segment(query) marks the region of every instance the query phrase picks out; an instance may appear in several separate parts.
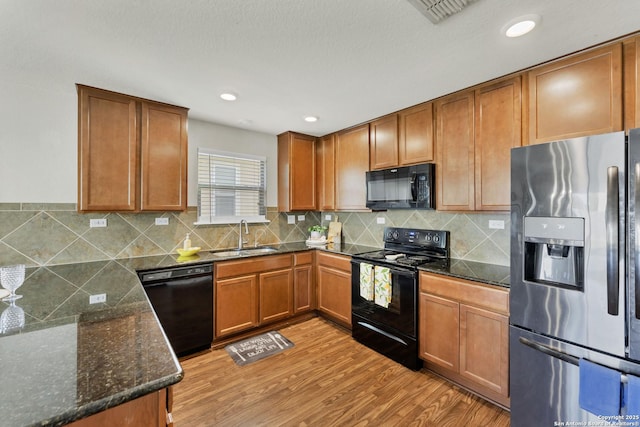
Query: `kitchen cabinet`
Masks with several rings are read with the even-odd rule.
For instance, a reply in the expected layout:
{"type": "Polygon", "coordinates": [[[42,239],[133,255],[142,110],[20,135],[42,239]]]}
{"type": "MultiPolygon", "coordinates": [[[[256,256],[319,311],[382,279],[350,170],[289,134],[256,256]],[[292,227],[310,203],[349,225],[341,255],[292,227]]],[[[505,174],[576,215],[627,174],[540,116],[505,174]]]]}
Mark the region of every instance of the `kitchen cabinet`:
{"type": "Polygon", "coordinates": [[[433,106],[433,102],[426,102],[398,112],[398,122],[399,126],[398,137],[398,153],[399,165],[407,165],[434,161],[434,127],[433,106]]]}
{"type": "Polygon", "coordinates": [[[293,266],[291,254],[282,254],[256,257],[219,262],[214,264],[215,274],[215,300],[214,339],[287,318],[293,315],[293,266]]]}
{"type": "Polygon", "coordinates": [[[331,134],[318,139],[316,147],[316,168],[317,210],[322,211],[335,210],[335,134],[331,134]]]}
{"type": "Polygon", "coordinates": [[[157,391],[98,413],[83,419],[67,424],[68,427],[110,427],[114,426],[131,427],[172,427],[173,423],[171,414],[172,406],[171,388],[157,391]]]}
{"type": "Polygon", "coordinates": [[[370,169],[381,169],[394,167],[398,165],[398,118],[397,114],[392,114],[373,121],[369,123],[369,127],[370,133],[369,138],[370,169]]]}
{"type": "Polygon", "coordinates": [[[528,144],[534,144],[557,140],[623,130],[622,69],[622,43],[615,43],[558,60],[532,69],[527,73],[529,90],[529,121],[528,144]]]}
{"type": "Polygon", "coordinates": [[[369,168],[369,124],[364,124],[337,133],[335,141],[335,196],[336,210],[366,210],[366,172],[369,168]]]}
{"type": "Polygon", "coordinates": [[[317,291],[318,311],[323,315],[347,327],[351,328],[351,268],[350,257],[346,256],[322,251],[318,251],[316,255],[316,271],[317,291]]]}
{"type": "Polygon", "coordinates": [[[82,212],[99,211],[180,211],[186,210],[187,183],[187,109],[77,84],[79,102],[78,117],[79,136],[78,141],[78,210],[82,212]]]}
{"type": "Polygon", "coordinates": [[[293,274],[293,281],[294,285],[293,296],[294,299],[293,314],[297,314],[312,311],[315,307],[315,286],[313,265],[314,257],[314,251],[307,251],[305,252],[298,252],[293,254],[294,263],[293,274]]]}
{"type": "Polygon", "coordinates": [[[420,272],[419,325],[419,348],[420,356],[425,362],[426,367],[448,378],[505,407],[509,407],[509,352],[508,331],[509,309],[508,305],[509,295],[508,290],[498,287],[425,272],[420,272]]]}
{"type": "Polygon", "coordinates": [[[290,132],[286,132],[278,136],[278,211],[283,212],[306,210],[316,210],[316,137],[290,132]]]}
{"type": "Polygon", "coordinates": [[[636,35],[623,40],[623,83],[624,93],[623,92],[624,129],[627,130],[640,127],[640,36],[636,35]]]}
{"type": "Polygon", "coordinates": [[[474,95],[472,90],[444,97],[436,102],[436,115],[437,119],[436,132],[436,151],[437,155],[436,174],[436,209],[441,210],[453,210],[472,211],[474,207],[475,162],[474,153],[474,95]]]}
{"type": "Polygon", "coordinates": [[[522,117],[521,84],[520,76],[514,76],[446,97],[436,101],[437,131],[436,202],[438,210],[457,211],[506,211],[510,209],[510,149],[521,145],[521,125],[522,117]]]}

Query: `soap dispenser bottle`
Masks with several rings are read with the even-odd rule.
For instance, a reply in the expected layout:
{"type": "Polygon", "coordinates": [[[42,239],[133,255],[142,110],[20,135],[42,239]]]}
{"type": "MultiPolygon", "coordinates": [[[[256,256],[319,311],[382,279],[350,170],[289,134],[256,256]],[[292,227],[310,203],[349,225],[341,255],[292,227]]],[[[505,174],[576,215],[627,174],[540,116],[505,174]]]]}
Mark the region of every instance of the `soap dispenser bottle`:
{"type": "Polygon", "coordinates": [[[185,239],[184,238],[183,249],[186,250],[187,250],[191,248],[191,244],[190,233],[187,233],[185,239]]]}

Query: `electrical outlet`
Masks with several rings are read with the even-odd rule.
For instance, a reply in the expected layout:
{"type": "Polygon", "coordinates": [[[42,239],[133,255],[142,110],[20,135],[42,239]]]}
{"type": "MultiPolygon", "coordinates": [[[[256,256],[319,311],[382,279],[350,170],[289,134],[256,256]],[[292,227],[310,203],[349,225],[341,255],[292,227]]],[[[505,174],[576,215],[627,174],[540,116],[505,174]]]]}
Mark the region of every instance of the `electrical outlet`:
{"type": "Polygon", "coordinates": [[[331,221],[332,219],[332,218],[331,214],[326,214],[325,216],[325,220],[327,221],[331,221]]]}
{"type": "Polygon", "coordinates": [[[489,228],[492,229],[503,229],[505,228],[505,224],[503,220],[489,220],[489,228]]]}
{"type": "Polygon", "coordinates": [[[386,219],[383,217],[378,217],[376,218],[377,224],[384,224],[386,223],[386,219]]]}
{"type": "Polygon", "coordinates": [[[106,301],[106,295],[107,294],[104,293],[100,294],[90,295],[89,302],[91,304],[101,303],[105,303],[106,301]]]}
{"type": "Polygon", "coordinates": [[[155,218],[155,225],[168,225],[169,223],[169,218],[159,217],[161,218],[155,218]]]}
{"type": "Polygon", "coordinates": [[[298,221],[305,221],[305,215],[298,215],[297,217],[298,221]]]}
{"type": "Polygon", "coordinates": [[[107,219],[105,218],[100,218],[98,219],[90,219],[90,228],[101,227],[107,227],[107,219]]]}
{"type": "Polygon", "coordinates": [[[295,224],[295,216],[293,215],[287,215],[287,223],[290,224],[295,224]]]}

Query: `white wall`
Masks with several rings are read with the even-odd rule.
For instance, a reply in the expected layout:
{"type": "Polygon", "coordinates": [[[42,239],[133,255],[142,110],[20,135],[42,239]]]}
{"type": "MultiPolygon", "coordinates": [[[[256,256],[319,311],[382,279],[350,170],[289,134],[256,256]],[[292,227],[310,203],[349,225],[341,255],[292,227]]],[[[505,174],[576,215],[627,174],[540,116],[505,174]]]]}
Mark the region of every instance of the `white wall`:
{"type": "MultiPolygon", "coordinates": [[[[75,82],[64,84],[55,81],[45,86],[23,75],[22,80],[0,81],[0,172],[0,203],[77,203],[77,97],[75,82]]],[[[236,152],[267,156],[267,206],[277,206],[277,136],[271,135],[189,119],[189,130],[188,206],[196,206],[196,155],[198,146],[236,152]]]]}

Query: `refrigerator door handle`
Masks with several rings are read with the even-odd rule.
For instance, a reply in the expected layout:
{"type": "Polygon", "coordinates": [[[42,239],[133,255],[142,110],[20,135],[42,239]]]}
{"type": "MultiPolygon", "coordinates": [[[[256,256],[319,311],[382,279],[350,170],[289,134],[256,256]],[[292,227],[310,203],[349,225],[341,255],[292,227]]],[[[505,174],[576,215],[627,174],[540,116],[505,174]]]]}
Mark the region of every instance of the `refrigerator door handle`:
{"type": "Polygon", "coordinates": [[[525,345],[543,353],[553,357],[572,364],[578,366],[579,364],[579,358],[566,353],[547,346],[533,341],[523,337],[519,337],[519,342],[525,345]]]}
{"type": "Polygon", "coordinates": [[[619,255],[619,249],[618,245],[619,239],[619,192],[618,167],[614,166],[607,167],[607,196],[605,212],[606,232],[607,284],[607,302],[608,314],[613,315],[619,315],[619,309],[618,304],[619,298],[619,273],[618,269],[619,255]]]}
{"type": "MultiPolygon", "coordinates": [[[[634,283],[635,315],[635,319],[640,319],[640,239],[640,224],[636,218],[634,228],[635,246],[633,249],[633,255],[635,264],[634,283]]],[[[634,170],[635,190],[634,194],[635,210],[636,216],[640,211],[640,163],[636,163],[634,170]]]]}

